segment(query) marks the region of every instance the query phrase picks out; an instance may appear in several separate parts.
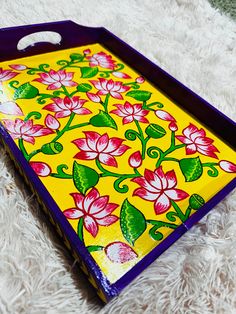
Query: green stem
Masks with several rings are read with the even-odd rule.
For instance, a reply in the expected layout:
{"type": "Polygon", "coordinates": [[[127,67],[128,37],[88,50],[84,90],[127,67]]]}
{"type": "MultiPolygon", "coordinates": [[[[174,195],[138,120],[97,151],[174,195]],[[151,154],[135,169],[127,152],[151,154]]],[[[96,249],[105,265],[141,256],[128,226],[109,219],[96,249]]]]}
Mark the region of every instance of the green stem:
{"type": "Polygon", "coordinates": [[[29,160],[29,156],[24,146],[23,140],[21,137],[18,142],[19,146],[20,149],[24,156],[27,161],[29,160]]]}
{"type": "Polygon", "coordinates": [[[78,128],[89,125],[90,123],[91,122],[87,122],[83,123],[71,126],[68,127],[68,130],[70,130],[78,128]]]}
{"type": "Polygon", "coordinates": [[[170,161],[179,162],[179,160],[175,158],[169,157],[165,157],[167,158],[163,158],[163,161],[170,161]]]}
{"type": "Polygon", "coordinates": [[[50,176],[53,177],[63,179],[72,179],[73,177],[73,176],[68,174],[64,175],[63,175],[56,173],[51,173],[50,176]]]}
{"type": "Polygon", "coordinates": [[[147,143],[149,139],[149,137],[144,138],[143,132],[141,127],[138,121],[136,120],[134,120],[135,123],[138,130],[140,136],[139,138],[141,142],[142,146],[142,159],[145,159],[146,147],[147,143]]]}
{"type": "Polygon", "coordinates": [[[217,177],[219,173],[218,169],[214,168],[217,166],[219,166],[219,164],[218,163],[210,162],[208,163],[202,163],[202,167],[208,167],[210,168],[207,172],[208,175],[212,177],[217,177]]]}
{"type": "Polygon", "coordinates": [[[110,95],[111,94],[107,94],[105,98],[105,100],[102,104],[106,113],[108,113],[108,103],[110,95]]]}
{"type": "Polygon", "coordinates": [[[75,116],[75,114],[76,113],[72,112],[69,119],[68,120],[66,124],[62,130],[58,132],[57,136],[50,142],[55,142],[68,130],[69,130],[70,125],[72,122],[75,116]]]}
{"type": "Polygon", "coordinates": [[[99,245],[91,245],[86,247],[89,252],[91,253],[92,252],[104,250],[104,247],[99,245]]]}
{"type": "MultiPolygon", "coordinates": [[[[183,144],[175,145],[175,133],[173,130],[171,133],[171,144],[169,148],[164,152],[161,154],[156,164],[156,168],[158,168],[164,160],[169,160],[164,158],[166,157],[166,156],[174,151],[183,147],[185,147],[185,144],[183,144]]],[[[171,160],[174,161],[178,161],[176,160],[171,160]]]]}
{"type": "Polygon", "coordinates": [[[64,85],[62,85],[62,89],[63,89],[65,95],[69,97],[70,97],[70,93],[69,93],[64,85]]]}
{"type": "Polygon", "coordinates": [[[208,163],[202,163],[202,166],[205,167],[219,166],[219,164],[218,163],[210,162],[208,163]]]}
{"type": "Polygon", "coordinates": [[[178,225],[162,221],[150,220],[146,220],[147,223],[160,227],[166,227],[170,228],[175,229],[179,226],[178,225]]]}
{"type": "Polygon", "coordinates": [[[134,173],[132,174],[120,174],[108,171],[109,170],[105,170],[97,158],[96,160],[96,164],[98,168],[102,173],[101,172],[100,177],[113,177],[117,178],[114,182],[114,189],[120,193],[125,193],[128,191],[128,187],[127,185],[123,185],[121,188],[120,185],[124,180],[133,178],[140,177],[141,175],[137,169],[134,169],[134,173]]]}
{"type": "Polygon", "coordinates": [[[38,149],[32,152],[28,155],[28,161],[34,156],[42,151],[40,150],[42,149],[38,149]]]}
{"type": "Polygon", "coordinates": [[[83,218],[82,216],[79,220],[77,228],[77,233],[79,237],[79,238],[84,244],[83,231],[83,218]]]}
{"type": "Polygon", "coordinates": [[[174,208],[176,213],[182,222],[185,222],[187,219],[177,204],[172,200],[171,199],[171,203],[173,207],[174,208]]]}
{"type": "Polygon", "coordinates": [[[186,221],[188,219],[190,215],[192,210],[191,206],[188,206],[188,207],[185,213],[186,221]]]}
{"type": "Polygon", "coordinates": [[[121,174],[113,172],[111,172],[105,169],[101,164],[97,158],[96,161],[95,161],[98,168],[102,173],[101,172],[100,177],[105,177],[110,176],[114,177],[121,178],[121,177],[125,179],[130,178],[134,178],[142,175],[137,171],[139,170],[135,169],[134,170],[135,173],[131,174],[121,174]]]}

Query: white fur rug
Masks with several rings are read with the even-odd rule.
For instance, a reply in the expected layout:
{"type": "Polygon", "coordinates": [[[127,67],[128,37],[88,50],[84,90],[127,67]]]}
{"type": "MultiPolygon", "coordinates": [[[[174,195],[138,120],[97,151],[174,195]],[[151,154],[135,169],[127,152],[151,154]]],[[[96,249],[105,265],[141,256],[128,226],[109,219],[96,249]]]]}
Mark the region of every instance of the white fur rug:
{"type": "MultiPolygon", "coordinates": [[[[236,313],[236,191],[232,193],[145,271],[117,298],[107,305],[103,307],[84,277],[51,229],[35,200],[25,188],[4,151],[0,150],[0,313],[31,313],[35,314],[80,313],[195,313],[203,314],[214,313],[236,313]]],[[[16,1],[0,0],[0,27],[67,19],[71,19],[81,24],[91,26],[104,26],[126,41],[232,118],[236,120],[236,26],[233,21],[215,11],[206,0],[121,0],[103,1],[91,0],[87,1],[75,0],[26,0],[16,1]]]]}

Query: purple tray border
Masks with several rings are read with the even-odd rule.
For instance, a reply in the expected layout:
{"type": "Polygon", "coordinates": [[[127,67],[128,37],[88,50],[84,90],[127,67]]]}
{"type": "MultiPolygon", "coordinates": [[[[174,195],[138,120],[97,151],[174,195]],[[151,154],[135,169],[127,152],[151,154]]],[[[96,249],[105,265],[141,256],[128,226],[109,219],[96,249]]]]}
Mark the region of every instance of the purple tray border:
{"type": "MultiPolygon", "coordinates": [[[[64,21],[60,22],[48,23],[0,29],[0,40],[6,44],[0,47],[0,61],[9,60],[46,52],[55,51],[55,45],[44,43],[40,43],[20,53],[16,48],[18,42],[22,37],[34,32],[43,31],[54,31],[60,33],[62,37],[62,43],[56,46],[57,50],[69,48],[99,42],[115,53],[123,60],[138,71],[173,99],[182,105],[181,106],[201,120],[234,148],[236,147],[236,140],[234,136],[236,129],[236,123],[215,108],[160,68],[124,42],[104,28],[93,28],[81,26],[69,21],[64,21]],[[197,105],[199,107],[194,106],[188,107],[188,103],[197,105]],[[204,121],[206,116],[208,116],[208,121],[204,121]]],[[[29,165],[8,133],[7,133],[2,125],[0,125],[0,133],[4,141],[9,148],[16,161],[24,171],[27,177],[37,191],[39,195],[52,214],[55,221],[60,227],[69,241],[73,249],[81,258],[86,264],[92,275],[96,280],[108,301],[115,296],[128,284],[150,264],[178,239],[192,226],[200,220],[205,215],[232,190],[236,187],[236,177],[212,198],[199,210],[188,219],[185,223],[181,225],[169,236],[115,283],[111,284],[102,272],[92,257],[78,237],[49,193],[29,165]]]]}

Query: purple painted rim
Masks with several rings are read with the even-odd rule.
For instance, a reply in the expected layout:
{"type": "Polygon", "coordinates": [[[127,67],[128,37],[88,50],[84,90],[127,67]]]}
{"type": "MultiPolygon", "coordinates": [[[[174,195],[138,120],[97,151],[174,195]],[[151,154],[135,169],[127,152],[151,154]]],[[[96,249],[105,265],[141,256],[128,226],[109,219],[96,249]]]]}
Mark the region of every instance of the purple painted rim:
{"type": "MultiPolygon", "coordinates": [[[[218,137],[220,137],[235,149],[236,147],[236,139],[234,135],[236,131],[236,123],[215,108],[189,89],[131,47],[104,28],[93,28],[81,26],[71,21],[64,21],[60,22],[48,23],[1,29],[0,40],[6,44],[0,47],[0,62],[46,52],[55,51],[55,45],[47,43],[40,43],[21,52],[18,51],[16,47],[19,40],[23,37],[34,32],[45,31],[54,31],[59,33],[62,37],[62,41],[60,45],[56,45],[57,50],[81,46],[98,42],[116,54],[125,62],[144,76],[157,87],[179,104],[184,109],[192,114],[213,130],[218,137]]],[[[197,222],[205,215],[232,190],[236,187],[236,179],[234,179],[213,197],[184,223],[181,225],[114,284],[110,284],[108,280],[78,237],[65,217],[45,187],[29,165],[13,140],[0,123],[0,133],[4,141],[9,148],[16,161],[21,167],[43,201],[45,205],[50,211],[55,221],[60,227],[69,241],[73,249],[86,264],[92,275],[108,300],[115,296],[128,284],[150,264],[178,239],[193,225],[197,222]]]]}

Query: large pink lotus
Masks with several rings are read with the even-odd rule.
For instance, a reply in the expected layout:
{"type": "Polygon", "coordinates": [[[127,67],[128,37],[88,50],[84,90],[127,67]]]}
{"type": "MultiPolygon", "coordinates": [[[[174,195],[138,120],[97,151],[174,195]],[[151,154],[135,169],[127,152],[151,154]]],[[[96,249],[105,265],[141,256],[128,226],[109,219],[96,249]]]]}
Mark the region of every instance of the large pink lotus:
{"type": "Polygon", "coordinates": [[[34,144],[35,142],[35,138],[33,137],[38,137],[47,135],[55,132],[53,132],[53,131],[47,128],[46,128],[42,125],[37,124],[33,125],[33,120],[24,121],[20,119],[16,119],[15,121],[7,119],[3,120],[4,125],[11,135],[12,139],[22,139],[27,142],[34,144]]]}
{"type": "Polygon", "coordinates": [[[135,120],[145,123],[149,123],[149,122],[145,116],[150,112],[147,110],[143,110],[142,108],[142,104],[140,103],[132,105],[127,101],[126,101],[124,105],[116,104],[117,105],[113,105],[117,107],[117,109],[116,110],[112,110],[111,113],[113,113],[123,118],[122,123],[125,124],[133,122],[135,120]]]}
{"type": "Polygon", "coordinates": [[[111,55],[108,55],[103,52],[99,52],[91,56],[86,56],[86,60],[87,58],[90,62],[89,61],[89,66],[92,67],[99,66],[103,68],[114,70],[115,66],[115,61],[113,60],[111,55]]]}
{"type": "Polygon", "coordinates": [[[169,171],[164,173],[161,166],[153,172],[145,168],[144,177],[140,177],[132,179],[132,181],[140,185],[141,187],[136,189],[133,194],[139,197],[148,201],[154,202],[154,209],[156,214],[161,214],[167,211],[171,206],[171,200],[178,201],[185,199],[189,195],[185,191],[175,188],[177,184],[176,176],[174,170],[169,171]]]}
{"type": "Polygon", "coordinates": [[[97,235],[99,226],[108,226],[112,224],[118,220],[117,216],[110,214],[119,206],[114,203],[109,203],[109,196],[100,196],[100,195],[96,188],[92,188],[89,193],[85,196],[79,193],[73,193],[71,194],[74,200],[76,207],[65,210],[64,213],[65,216],[70,219],[79,219],[83,217],[83,224],[86,230],[94,237],[97,235]]]}
{"type": "Polygon", "coordinates": [[[2,70],[4,69],[0,68],[0,87],[3,81],[5,81],[9,80],[13,78],[17,75],[20,74],[11,70],[2,70]]]}
{"type": "Polygon", "coordinates": [[[216,156],[215,152],[219,152],[217,148],[213,145],[212,146],[213,140],[207,137],[206,138],[206,133],[204,129],[199,129],[194,125],[190,123],[188,127],[186,127],[183,131],[183,137],[182,135],[176,136],[177,139],[183,143],[186,144],[186,154],[189,155],[198,152],[204,155],[218,159],[217,154],[216,156]]]}
{"type": "Polygon", "coordinates": [[[49,90],[55,90],[59,89],[63,86],[71,87],[79,85],[75,82],[71,80],[73,80],[74,72],[67,72],[64,70],[62,70],[56,71],[52,69],[47,73],[41,73],[39,74],[40,78],[37,78],[33,80],[49,86],[46,88],[49,90]]]}
{"type": "Polygon", "coordinates": [[[108,80],[107,80],[103,78],[99,78],[99,81],[93,80],[90,81],[98,91],[97,94],[100,95],[105,95],[109,94],[114,98],[119,99],[123,99],[123,96],[120,94],[127,91],[131,88],[128,86],[126,86],[121,83],[123,82],[117,81],[113,81],[112,79],[108,80]]]}
{"type": "Polygon", "coordinates": [[[57,118],[61,118],[69,116],[73,111],[73,113],[81,115],[90,114],[91,112],[89,109],[83,108],[84,103],[88,101],[84,99],[80,99],[80,97],[76,96],[74,96],[70,98],[66,96],[64,99],[59,98],[55,98],[53,99],[53,103],[47,105],[42,108],[52,112],[55,112],[55,117],[57,118]]]}
{"type": "Polygon", "coordinates": [[[120,156],[125,153],[126,150],[131,148],[121,143],[125,140],[114,137],[110,139],[106,133],[102,135],[92,131],[84,131],[86,138],[80,138],[72,141],[81,151],[73,157],[84,160],[91,160],[98,159],[102,163],[109,166],[117,167],[117,162],[114,156],[120,156]]]}

